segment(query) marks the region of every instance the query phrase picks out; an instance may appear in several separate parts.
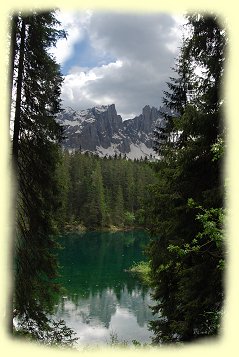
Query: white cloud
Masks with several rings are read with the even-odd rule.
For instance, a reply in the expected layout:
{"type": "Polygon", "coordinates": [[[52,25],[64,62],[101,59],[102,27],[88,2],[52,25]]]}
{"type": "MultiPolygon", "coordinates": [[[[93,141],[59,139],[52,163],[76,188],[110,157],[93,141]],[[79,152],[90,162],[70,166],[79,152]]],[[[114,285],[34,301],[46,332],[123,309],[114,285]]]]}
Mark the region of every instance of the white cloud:
{"type": "Polygon", "coordinates": [[[67,39],[60,39],[58,42],[56,47],[51,50],[51,51],[56,58],[57,62],[64,64],[72,55],[74,46],[76,43],[84,38],[86,29],[89,23],[92,12],[90,11],[86,11],[81,13],[71,12],[59,12],[57,16],[58,19],[61,23],[61,28],[64,28],[67,33],[67,39]]]}
{"type": "MultiPolygon", "coordinates": [[[[112,63],[84,71],[79,67],[79,70],[75,67],[73,72],[65,76],[64,84],[62,90],[62,98],[65,106],[71,106],[77,109],[82,109],[101,104],[108,104],[113,103],[115,98],[110,96],[108,92],[104,90],[100,95],[96,92],[95,96],[92,90],[92,86],[94,89],[95,83],[97,86],[97,81],[102,80],[112,75],[112,72],[115,76],[115,69],[123,67],[122,61],[117,61],[114,63],[112,63]]],[[[100,86],[102,84],[100,81],[100,86]]]]}
{"type": "Polygon", "coordinates": [[[93,67],[89,66],[81,67],[81,64],[73,66],[65,77],[62,93],[63,106],[70,106],[76,109],[85,109],[97,105],[114,103],[118,112],[125,119],[139,114],[145,104],[160,107],[163,95],[163,90],[167,89],[166,83],[172,74],[172,69],[180,42],[180,34],[179,27],[183,22],[183,17],[164,14],[141,15],[93,12],[74,14],[69,15],[69,19],[63,17],[70,34],[69,43],[61,62],[63,62],[73,54],[72,49],[75,43],[84,37],[90,40],[91,56],[95,56],[95,63],[93,67]],[[115,58],[112,60],[107,62],[107,58],[115,58]]]}

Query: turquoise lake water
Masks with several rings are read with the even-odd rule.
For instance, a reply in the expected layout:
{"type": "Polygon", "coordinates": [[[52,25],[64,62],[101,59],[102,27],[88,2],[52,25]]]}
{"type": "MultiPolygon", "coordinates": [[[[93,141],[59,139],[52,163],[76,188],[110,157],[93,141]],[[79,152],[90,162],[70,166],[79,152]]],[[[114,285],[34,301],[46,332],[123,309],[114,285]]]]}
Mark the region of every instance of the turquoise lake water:
{"type": "Polygon", "coordinates": [[[153,319],[149,305],[153,305],[148,287],[144,286],[138,278],[127,271],[132,264],[146,259],[143,251],[150,238],[145,231],[130,231],[128,232],[105,233],[99,232],[89,232],[81,234],[68,234],[59,238],[60,243],[65,248],[59,251],[60,271],[60,282],[66,291],[60,296],[54,310],[54,318],[63,319],[76,333],[79,340],[79,345],[85,345],[106,344],[110,342],[112,336],[117,336],[118,340],[132,343],[132,339],[142,343],[151,342],[152,333],[148,329],[148,321],[153,319]]]}

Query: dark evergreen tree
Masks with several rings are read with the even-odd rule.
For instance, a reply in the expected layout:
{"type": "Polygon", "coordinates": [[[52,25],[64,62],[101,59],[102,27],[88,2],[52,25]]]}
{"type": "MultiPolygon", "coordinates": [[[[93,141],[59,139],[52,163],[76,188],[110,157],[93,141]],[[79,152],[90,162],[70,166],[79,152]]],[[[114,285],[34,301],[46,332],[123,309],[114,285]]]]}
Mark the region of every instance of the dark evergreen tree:
{"type": "Polygon", "coordinates": [[[131,161],[130,163],[126,162],[125,169],[125,175],[123,183],[125,185],[124,188],[124,194],[125,192],[124,200],[126,209],[130,212],[133,212],[134,210],[134,193],[135,183],[133,175],[133,167],[131,161]]]}
{"type": "Polygon", "coordinates": [[[181,55],[186,61],[179,61],[178,78],[169,84],[169,91],[166,96],[166,105],[176,113],[175,117],[166,116],[166,129],[167,137],[178,131],[179,135],[176,141],[172,143],[165,141],[162,159],[157,165],[158,177],[158,184],[152,187],[150,200],[146,219],[153,234],[159,238],[152,241],[149,247],[149,252],[154,290],[153,296],[157,303],[152,310],[161,317],[150,323],[155,334],[154,342],[190,341],[198,337],[213,335],[218,332],[218,318],[221,313],[223,298],[221,261],[223,256],[223,244],[221,244],[221,235],[217,236],[215,232],[222,230],[220,214],[223,203],[223,193],[221,175],[221,160],[213,160],[212,148],[221,134],[223,126],[222,119],[221,97],[219,91],[221,87],[225,54],[225,33],[221,28],[216,18],[212,16],[204,16],[196,14],[188,16],[189,26],[191,30],[191,36],[185,40],[181,55]],[[194,71],[198,65],[205,74],[198,78],[194,71]],[[193,88],[195,92],[193,97],[187,93],[193,88]],[[186,62],[193,65],[189,70],[186,62]],[[200,210],[204,210],[204,214],[200,214],[200,210]],[[215,236],[220,237],[218,242],[215,236]]]}
{"type": "MultiPolygon", "coordinates": [[[[15,253],[14,262],[14,295],[13,293],[14,316],[18,318],[18,324],[27,327],[30,334],[35,325],[40,332],[49,328],[47,314],[52,307],[51,303],[58,288],[54,281],[56,275],[57,263],[54,253],[57,246],[53,236],[56,232],[57,224],[57,213],[62,204],[60,196],[61,192],[61,185],[58,178],[58,171],[61,157],[59,145],[63,135],[62,128],[55,122],[55,116],[60,110],[60,90],[62,79],[58,65],[48,51],[64,33],[55,27],[60,23],[56,20],[54,11],[38,13],[34,11],[27,14],[19,13],[14,15],[13,21],[11,61],[13,70],[10,69],[10,82],[12,89],[11,97],[14,114],[13,149],[14,169],[18,185],[17,200],[17,213],[16,236],[14,242],[15,253]]],[[[62,329],[62,339],[65,333],[62,329]]]]}
{"type": "Polygon", "coordinates": [[[71,184],[70,173],[69,166],[70,168],[70,156],[68,152],[65,152],[63,156],[63,154],[59,152],[59,156],[60,156],[56,171],[56,175],[58,178],[58,183],[59,189],[61,196],[61,204],[57,211],[55,213],[56,221],[60,231],[63,231],[65,227],[65,222],[70,222],[71,218],[69,214],[70,214],[70,203],[71,201],[69,197],[71,184]]]}
{"type": "Polygon", "coordinates": [[[168,91],[164,91],[163,106],[161,109],[161,114],[164,119],[159,126],[156,126],[154,133],[155,137],[154,146],[155,151],[162,156],[166,156],[168,150],[172,147],[178,147],[183,145],[187,138],[184,131],[179,131],[179,128],[175,124],[175,119],[179,117],[183,114],[190,97],[190,93],[195,93],[197,82],[193,82],[193,72],[192,65],[183,46],[185,46],[185,42],[184,42],[179,56],[173,69],[176,75],[175,77],[170,77],[170,81],[167,83],[168,91]]]}
{"type": "Polygon", "coordinates": [[[104,227],[106,222],[106,208],[103,184],[101,170],[99,160],[96,165],[96,167],[92,174],[91,179],[91,184],[90,193],[88,198],[88,202],[86,206],[87,215],[86,218],[86,222],[87,226],[95,228],[98,227],[104,227]]]}
{"type": "Polygon", "coordinates": [[[113,221],[115,224],[120,226],[123,225],[124,221],[124,203],[122,190],[121,186],[118,186],[116,198],[114,205],[113,212],[113,221]]]}
{"type": "Polygon", "coordinates": [[[65,192],[63,195],[67,202],[63,203],[68,212],[64,213],[61,209],[61,216],[66,218],[65,226],[75,228],[82,224],[90,228],[98,229],[104,227],[110,227],[112,223],[117,226],[138,224],[138,222],[134,220],[138,210],[142,210],[143,201],[147,194],[147,186],[155,181],[155,173],[147,162],[135,162],[121,158],[114,160],[81,153],[63,153],[64,169],[60,168],[61,176],[61,184],[66,181],[65,185],[67,188],[67,198],[65,192]],[[68,172],[62,172],[65,168],[68,172]]]}

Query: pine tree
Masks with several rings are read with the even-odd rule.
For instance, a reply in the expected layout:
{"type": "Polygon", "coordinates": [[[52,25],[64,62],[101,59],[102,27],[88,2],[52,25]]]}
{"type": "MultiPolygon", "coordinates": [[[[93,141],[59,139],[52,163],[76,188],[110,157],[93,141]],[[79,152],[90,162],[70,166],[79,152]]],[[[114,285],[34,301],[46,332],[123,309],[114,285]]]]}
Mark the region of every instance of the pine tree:
{"type": "Polygon", "coordinates": [[[222,120],[221,98],[218,93],[222,82],[225,45],[225,33],[220,27],[215,17],[195,14],[188,17],[192,35],[186,39],[182,49],[182,55],[188,63],[194,64],[192,70],[199,66],[207,75],[199,78],[185,66],[185,62],[181,62],[178,72],[180,78],[169,87],[166,103],[169,108],[176,111],[178,116],[165,118],[169,137],[172,132],[179,131],[180,135],[178,140],[174,143],[165,143],[162,159],[157,165],[158,183],[151,190],[151,201],[148,205],[148,215],[147,219],[153,233],[159,237],[150,244],[149,251],[154,289],[154,298],[157,302],[152,311],[162,316],[150,323],[155,334],[154,342],[190,341],[198,337],[217,334],[219,324],[214,322],[221,313],[223,299],[222,278],[220,263],[223,257],[223,244],[217,242],[215,232],[221,229],[220,211],[223,203],[223,194],[221,178],[221,161],[213,160],[212,147],[217,141],[223,127],[222,120]],[[186,77],[184,97],[177,95],[180,84],[186,77]],[[192,83],[196,94],[193,99],[186,94],[192,83]],[[214,227],[210,230],[205,228],[210,220],[209,226],[214,227]],[[200,210],[204,210],[204,214],[200,214],[200,210]]]}
{"type": "Polygon", "coordinates": [[[134,210],[134,188],[135,184],[133,174],[133,167],[131,162],[127,162],[126,160],[125,165],[125,175],[123,183],[124,191],[124,197],[125,207],[129,212],[133,212],[134,210]]]}
{"type": "Polygon", "coordinates": [[[65,223],[70,221],[70,203],[71,201],[69,197],[71,183],[69,171],[70,161],[70,156],[68,152],[67,151],[63,153],[59,153],[59,160],[56,171],[56,175],[58,178],[59,190],[61,197],[61,201],[59,209],[55,212],[56,221],[60,231],[63,231],[65,227],[65,223]]]}
{"type": "Polygon", "coordinates": [[[172,68],[176,75],[175,77],[170,77],[170,81],[167,83],[168,91],[164,91],[163,106],[161,109],[161,113],[163,120],[160,125],[156,126],[154,133],[155,138],[154,145],[154,149],[160,155],[166,156],[169,149],[175,147],[183,146],[187,139],[186,133],[178,128],[176,124],[177,117],[181,117],[185,109],[189,102],[189,94],[191,91],[196,92],[196,82],[193,82],[194,79],[192,65],[187,55],[185,48],[186,44],[186,40],[184,40],[179,57],[176,61],[175,67],[172,68]]]}
{"type": "Polygon", "coordinates": [[[64,32],[55,29],[58,22],[53,11],[39,13],[34,11],[26,15],[22,13],[17,14],[13,17],[13,21],[11,61],[14,71],[10,71],[12,87],[12,107],[14,114],[13,146],[12,153],[15,165],[15,173],[18,185],[18,190],[16,199],[17,207],[16,235],[14,243],[15,248],[14,277],[14,315],[18,317],[19,321],[29,326],[33,323],[37,324],[40,330],[45,328],[48,321],[47,314],[51,308],[51,302],[57,290],[57,285],[52,281],[56,275],[57,263],[54,251],[57,245],[52,236],[56,233],[57,223],[57,213],[61,206],[61,189],[57,174],[61,155],[59,145],[63,135],[62,128],[55,122],[55,116],[60,110],[60,90],[62,79],[58,65],[49,53],[49,48],[55,45],[58,38],[64,36],[64,32]]]}
{"type": "Polygon", "coordinates": [[[89,226],[95,228],[100,227],[104,227],[106,223],[106,207],[104,191],[102,176],[100,162],[99,164],[99,160],[96,164],[96,168],[95,169],[92,173],[91,182],[91,186],[89,195],[88,200],[88,204],[86,205],[87,215],[86,219],[87,221],[87,226],[89,226]]]}
{"type": "Polygon", "coordinates": [[[116,198],[113,209],[113,221],[115,225],[119,226],[123,225],[124,221],[124,203],[122,190],[121,186],[118,186],[116,198]]]}
{"type": "Polygon", "coordinates": [[[119,225],[128,224],[133,224],[135,211],[142,210],[143,200],[148,195],[146,187],[156,181],[154,172],[148,163],[127,161],[121,159],[115,160],[103,158],[98,158],[93,155],[82,154],[78,153],[68,154],[64,153],[63,157],[64,169],[60,168],[61,176],[60,182],[63,187],[63,194],[65,202],[64,207],[68,209],[64,214],[64,209],[61,209],[61,216],[66,217],[66,222],[75,225],[81,223],[89,228],[98,228],[110,226],[112,224],[119,225]],[[63,171],[68,169],[68,173],[63,171]],[[67,192],[67,198],[66,195],[65,188],[67,192]]]}

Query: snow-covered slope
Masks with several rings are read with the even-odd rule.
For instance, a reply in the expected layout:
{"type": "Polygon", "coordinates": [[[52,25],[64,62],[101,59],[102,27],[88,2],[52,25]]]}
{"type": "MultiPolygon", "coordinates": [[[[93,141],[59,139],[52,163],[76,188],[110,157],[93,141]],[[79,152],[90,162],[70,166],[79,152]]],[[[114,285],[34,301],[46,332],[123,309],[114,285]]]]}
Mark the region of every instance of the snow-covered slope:
{"type": "Polygon", "coordinates": [[[140,115],[132,119],[122,121],[122,117],[116,113],[115,104],[93,107],[82,111],[76,111],[68,107],[58,116],[58,122],[64,126],[66,139],[63,143],[64,148],[70,151],[80,150],[83,152],[88,151],[96,153],[100,156],[108,156],[121,155],[131,159],[145,157],[153,158],[156,154],[153,150],[153,132],[156,124],[162,121],[159,110],[153,107],[145,106],[140,115]]]}

